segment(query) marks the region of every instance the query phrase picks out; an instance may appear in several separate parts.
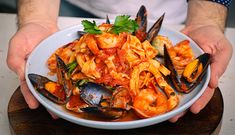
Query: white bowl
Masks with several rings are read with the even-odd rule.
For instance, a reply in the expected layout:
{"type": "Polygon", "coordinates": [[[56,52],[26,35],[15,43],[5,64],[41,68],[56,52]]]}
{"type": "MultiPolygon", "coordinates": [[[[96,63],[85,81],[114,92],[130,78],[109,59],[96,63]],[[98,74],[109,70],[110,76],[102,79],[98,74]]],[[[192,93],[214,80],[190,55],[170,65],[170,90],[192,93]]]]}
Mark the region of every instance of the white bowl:
{"type": "MultiPolygon", "coordinates": [[[[51,79],[56,79],[52,76],[47,76],[49,71],[46,65],[47,60],[56,49],[68,43],[73,41],[79,37],[76,31],[83,30],[83,25],[75,25],[77,26],[70,27],[60,31],[52,35],[40,43],[34,50],[30,55],[28,59],[26,64],[26,68],[25,77],[29,88],[32,93],[41,104],[49,110],[54,113],[61,118],[65,119],[71,122],[81,125],[89,127],[104,129],[126,129],[137,128],[151,125],[165,121],[182,112],[188,108],[202,95],[206,88],[208,84],[210,77],[210,66],[208,69],[206,74],[201,82],[193,91],[188,94],[182,94],[178,107],[171,111],[161,115],[150,118],[131,121],[125,122],[108,122],[96,121],[79,118],[74,115],[71,115],[70,111],[65,111],[64,107],[56,104],[46,98],[40,94],[35,90],[33,86],[30,82],[28,76],[29,73],[34,73],[46,76],[51,79]]],[[[162,27],[159,33],[161,35],[165,35],[175,44],[183,40],[188,39],[193,50],[194,54],[199,55],[204,52],[197,46],[195,42],[188,37],[179,32],[172,30],[162,26],[162,27]]]]}

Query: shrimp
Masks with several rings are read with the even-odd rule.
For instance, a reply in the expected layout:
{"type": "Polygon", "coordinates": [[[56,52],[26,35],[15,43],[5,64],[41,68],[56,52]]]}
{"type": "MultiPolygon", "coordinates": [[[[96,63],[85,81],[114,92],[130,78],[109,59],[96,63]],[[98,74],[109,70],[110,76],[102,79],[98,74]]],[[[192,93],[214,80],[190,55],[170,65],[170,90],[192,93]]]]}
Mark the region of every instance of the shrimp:
{"type": "MultiPolygon", "coordinates": [[[[169,111],[173,109],[179,104],[179,100],[177,95],[172,87],[167,83],[162,75],[158,69],[161,65],[157,61],[153,60],[149,60],[151,61],[143,62],[134,68],[133,71],[131,75],[130,86],[130,93],[133,99],[134,99],[133,104],[135,104],[135,102],[138,102],[140,98],[147,99],[145,100],[147,105],[152,103],[153,101],[157,101],[158,102],[155,98],[159,96],[163,99],[163,96],[158,92],[157,91],[158,95],[153,94],[153,92],[146,92],[140,89],[139,85],[140,75],[141,72],[146,71],[152,73],[159,87],[163,90],[167,97],[167,101],[164,103],[167,105],[167,109],[165,110],[169,111]],[[151,98],[153,100],[151,100],[147,98],[151,98]],[[148,104],[147,103],[148,100],[148,104]]],[[[135,105],[134,108],[136,110],[137,110],[137,114],[141,114],[146,111],[138,111],[141,109],[141,105],[139,106],[135,105]],[[135,108],[135,107],[139,107],[136,109],[135,108]]],[[[154,107],[156,108],[152,108],[155,115],[161,114],[163,111],[158,110],[158,108],[154,107]]],[[[147,109],[143,106],[142,110],[146,110],[147,109]]],[[[149,116],[151,114],[146,114],[146,116],[149,116]]],[[[163,102],[165,100],[161,101],[163,102]]],[[[148,108],[152,109],[149,107],[148,107],[148,108]]],[[[143,117],[145,117],[144,114],[143,117]]]]}
{"type": "Polygon", "coordinates": [[[159,91],[156,92],[154,89],[149,88],[147,89],[142,89],[139,93],[135,98],[133,104],[133,108],[138,116],[142,118],[147,118],[162,114],[168,111],[167,100],[166,96],[162,93],[159,91]]]}
{"type": "Polygon", "coordinates": [[[173,64],[176,69],[178,73],[179,74],[181,75],[183,71],[186,66],[187,65],[193,60],[195,59],[192,49],[190,46],[190,44],[189,40],[184,40],[178,43],[173,47],[169,48],[168,51],[172,60],[173,64]]]}

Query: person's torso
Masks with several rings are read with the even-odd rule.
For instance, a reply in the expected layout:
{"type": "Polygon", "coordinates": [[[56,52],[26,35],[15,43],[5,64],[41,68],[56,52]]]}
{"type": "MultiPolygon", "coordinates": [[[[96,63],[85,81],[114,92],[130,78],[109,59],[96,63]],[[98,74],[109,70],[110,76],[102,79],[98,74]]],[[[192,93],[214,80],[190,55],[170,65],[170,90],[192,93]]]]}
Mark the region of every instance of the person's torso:
{"type": "Polygon", "coordinates": [[[104,18],[105,18],[107,14],[111,19],[113,19],[118,15],[130,15],[133,17],[135,17],[141,5],[145,6],[148,12],[148,19],[152,20],[156,20],[159,17],[164,13],[165,13],[165,18],[164,23],[173,24],[178,24],[184,22],[187,14],[187,1],[185,0],[67,0],[70,2],[75,5],[76,5],[85,10],[99,17],[104,18]]]}

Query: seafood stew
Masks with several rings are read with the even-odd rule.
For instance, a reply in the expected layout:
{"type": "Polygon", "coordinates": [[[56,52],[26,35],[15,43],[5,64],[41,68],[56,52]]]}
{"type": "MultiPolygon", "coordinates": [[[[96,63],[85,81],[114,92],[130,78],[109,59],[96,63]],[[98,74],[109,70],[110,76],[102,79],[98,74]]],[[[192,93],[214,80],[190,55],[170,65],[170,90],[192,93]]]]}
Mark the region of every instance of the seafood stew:
{"type": "MultiPolygon", "coordinates": [[[[178,107],[180,100],[179,92],[188,93],[177,89],[178,83],[171,83],[166,78],[171,77],[173,71],[177,72],[177,78],[183,77],[184,68],[192,63],[196,58],[190,46],[189,40],[180,41],[175,46],[166,35],[159,35],[157,31],[152,30],[148,32],[137,22],[138,27],[134,27],[132,30],[122,31],[118,34],[112,31],[114,24],[106,23],[101,24],[95,29],[97,33],[81,32],[79,30],[80,38],[56,50],[47,61],[47,65],[51,75],[56,75],[57,81],[53,81],[38,74],[36,72],[28,74],[28,77],[33,84],[35,88],[40,93],[54,102],[62,105],[68,110],[78,113],[85,113],[97,117],[101,117],[108,120],[113,121],[127,117],[130,112],[137,116],[137,119],[154,117],[171,111],[178,107]],[[164,64],[157,59],[167,59],[164,64]],[[156,35],[152,38],[148,38],[150,35],[156,35]],[[177,48],[183,48],[186,50],[180,49],[177,48]]],[[[163,18],[162,16],[157,22],[155,28],[160,29],[163,18]]],[[[209,63],[209,55],[202,55],[207,58],[206,63],[209,63]]],[[[96,26],[96,22],[87,22],[89,23],[96,26]]],[[[204,71],[207,69],[203,66],[200,71],[204,71]]],[[[130,19],[131,25],[134,21],[130,19]]],[[[128,21],[128,16],[124,16],[128,21]]]]}

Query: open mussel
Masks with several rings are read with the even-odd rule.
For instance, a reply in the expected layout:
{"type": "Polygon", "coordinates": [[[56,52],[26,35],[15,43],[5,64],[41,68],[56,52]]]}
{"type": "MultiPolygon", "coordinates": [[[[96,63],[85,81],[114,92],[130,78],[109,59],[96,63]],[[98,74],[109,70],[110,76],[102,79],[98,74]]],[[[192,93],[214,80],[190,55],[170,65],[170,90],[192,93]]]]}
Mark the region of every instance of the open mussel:
{"type": "Polygon", "coordinates": [[[147,11],[145,7],[145,6],[142,5],[137,13],[135,21],[136,21],[139,27],[137,31],[136,30],[135,35],[142,43],[144,40],[148,40],[151,43],[153,40],[158,34],[158,32],[159,32],[162,25],[162,21],[163,23],[165,13],[159,18],[149,30],[147,33],[146,29],[147,31],[147,11]]]}
{"type": "Polygon", "coordinates": [[[57,74],[57,82],[55,82],[43,76],[36,74],[30,73],[32,74],[28,74],[29,79],[35,88],[37,90],[43,95],[54,102],[60,104],[65,104],[71,95],[73,87],[72,81],[68,75],[68,71],[66,67],[66,65],[61,58],[57,55],[56,54],[57,74]]]}
{"type": "Polygon", "coordinates": [[[110,24],[110,20],[107,14],[106,19],[106,24],[110,24]]]}
{"type": "Polygon", "coordinates": [[[162,25],[162,23],[164,19],[165,13],[154,23],[154,25],[149,29],[146,39],[147,40],[150,42],[152,42],[153,38],[155,38],[158,34],[162,25]]]}
{"type": "Polygon", "coordinates": [[[79,90],[77,94],[73,94],[67,98],[66,97],[66,93],[64,89],[64,86],[57,82],[55,82],[51,80],[46,77],[36,74],[30,73],[32,74],[28,74],[28,77],[30,81],[33,85],[36,90],[41,94],[52,101],[58,104],[66,104],[65,107],[69,110],[76,112],[84,112],[102,117],[104,117],[110,119],[116,119],[122,117],[126,112],[126,111],[130,109],[129,103],[131,99],[127,89],[123,88],[118,88],[116,93],[107,88],[101,85],[95,83],[89,82],[85,83],[82,85],[73,89],[73,91],[78,90],[79,90]]]}
{"type": "Polygon", "coordinates": [[[105,87],[101,85],[94,83],[89,82],[80,88],[80,94],[81,98],[90,106],[80,109],[83,111],[90,114],[94,114],[98,116],[107,118],[112,119],[116,119],[121,117],[127,112],[125,111],[131,108],[127,105],[130,100],[129,99],[123,89],[123,92],[121,92],[122,90],[118,90],[118,92],[113,93],[112,91],[105,87]],[[119,97],[119,101],[118,98],[117,100],[118,96],[123,96],[121,97],[126,96],[127,99],[122,100],[120,101],[121,98],[119,97]]]}
{"type": "Polygon", "coordinates": [[[98,106],[100,103],[101,99],[105,99],[111,97],[112,93],[112,91],[101,85],[96,84],[96,83],[89,82],[85,84],[80,88],[80,95],[83,100],[89,105],[94,106],[98,106]]]}
{"type": "Polygon", "coordinates": [[[86,34],[86,32],[82,31],[78,31],[77,33],[79,37],[78,39],[81,39],[79,38],[86,34]]]}
{"type": "Polygon", "coordinates": [[[66,102],[66,94],[63,88],[63,85],[62,85],[47,78],[43,76],[36,74],[28,74],[28,77],[30,81],[33,85],[36,90],[44,96],[51,100],[52,101],[58,104],[65,104],[66,102]]]}
{"type": "Polygon", "coordinates": [[[137,23],[139,27],[137,31],[135,32],[135,36],[142,42],[146,39],[147,35],[146,31],[147,27],[147,11],[145,7],[145,6],[142,5],[137,13],[135,20],[137,23]]]}
{"type": "MultiPolygon", "coordinates": [[[[147,11],[145,7],[145,6],[142,5],[137,13],[135,20],[137,23],[139,27],[137,30],[134,34],[140,41],[140,42],[144,42],[146,40],[150,42],[153,47],[157,50],[158,54],[158,56],[163,56],[164,44],[164,43],[170,41],[166,38],[164,42],[160,40],[157,39],[159,39],[158,34],[160,30],[164,19],[165,13],[158,19],[148,31],[147,33],[146,29],[147,31],[147,11]]],[[[160,37],[165,37],[163,36],[162,36],[160,37]]]]}
{"type": "Polygon", "coordinates": [[[110,107],[111,105],[114,108],[121,108],[125,110],[130,110],[131,108],[131,107],[130,103],[132,99],[130,95],[130,93],[128,89],[123,87],[117,87],[113,93],[112,95],[110,107]]]}
{"type": "Polygon", "coordinates": [[[172,82],[173,82],[174,87],[180,92],[187,93],[191,92],[201,81],[205,74],[207,70],[208,66],[210,62],[210,54],[206,53],[203,54],[198,57],[194,60],[188,64],[186,66],[184,70],[182,75],[179,75],[176,70],[174,66],[171,58],[167,50],[166,46],[164,46],[164,59],[166,67],[171,71],[170,77],[172,82]]]}
{"type": "Polygon", "coordinates": [[[69,74],[68,67],[58,55],[54,55],[56,56],[57,71],[56,69],[57,83],[51,80],[46,77],[36,74],[30,73],[28,76],[30,81],[38,92],[52,101],[58,104],[65,104],[66,109],[76,112],[84,112],[111,119],[115,119],[119,118],[125,114],[126,110],[128,110],[131,108],[127,105],[130,100],[128,96],[128,90],[124,88],[118,88],[116,92],[114,92],[104,86],[95,83],[89,82],[89,80],[83,81],[85,80],[79,80],[81,81],[77,86],[75,82],[74,84],[69,74]]]}
{"type": "Polygon", "coordinates": [[[73,87],[74,87],[72,83],[72,81],[69,75],[68,74],[68,70],[65,63],[63,61],[58,55],[56,55],[57,69],[57,75],[58,83],[62,85],[64,88],[66,95],[67,100],[70,96],[71,96],[73,87]]]}

